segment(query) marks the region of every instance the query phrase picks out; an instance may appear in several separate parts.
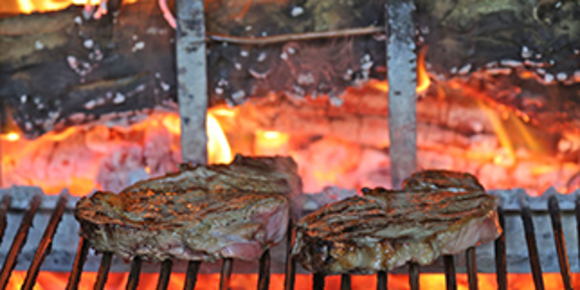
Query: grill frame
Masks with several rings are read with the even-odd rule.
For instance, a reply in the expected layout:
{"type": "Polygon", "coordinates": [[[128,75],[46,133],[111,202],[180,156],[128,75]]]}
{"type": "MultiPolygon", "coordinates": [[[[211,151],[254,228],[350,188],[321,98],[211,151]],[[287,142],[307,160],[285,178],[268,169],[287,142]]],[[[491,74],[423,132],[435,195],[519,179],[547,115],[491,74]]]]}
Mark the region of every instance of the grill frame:
{"type": "MultiPolygon", "coordinates": [[[[35,254],[21,289],[32,289],[36,282],[36,278],[44,259],[50,252],[53,238],[64,214],[69,195],[63,192],[59,197],[35,254]]],[[[546,204],[552,226],[552,232],[557,252],[560,274],[565,289],[573,289],[567,247],[565,242],[559,201],[556,195],[549,195],[546,204]]],[[[34,217],[38,211],[42,200],[42,194],[37,194],[32,197],[22,219],[17,233],[12,242],[10,252],[5,260],[0,281],[1,285],[6,286],[16,263],[21,249],[26,242],[34,217]]],[[[532,214],[528,201],[520,196],[519,201],[521,221],[524,227],[530,267],[534,281],[535,289],[545,289],[532,214]]],[[[505,230],[505,212],[502,206],[498,206],[499,223],[505,231],[494,242],[495,266],[498,289],[507,289],[508,284],[507,275],[506,239],[505,230]]],[[[90,244],[81,237],[66,289],[78,289],[81,276],[89,251],[90,244]]],[[[290,219],[288,228],[285,274],[285,289],[295,289],[296,263],[290,254],[291,246],[294,236],[292,231],[294,222],[290,219]]],[[[469,290],[477,290],[477,268],[475,247],[465,251],[469,290]]],[[[259,278],[257,288],[261,290],[269,289],[270,269],[270,251],[268,250],[261,256],[258,271],[259,278]]],[[[111,267],[113,253],[102,253],[101,262],[94,287],[96,289],[104,289],[111,267]]],[[[456,271],[454,257],[446,254],[443,258],[446,281],[446,289],[457,289],[456,271]]],[[[139,257],[132,261],[126,289],[136,289],[138,284],[143,262],[139,257]]],[[[190,261],[187,268],[184,289],[194,289],[202,262],[190,261]]],[[[173,263],[171,260],[165,260],[161,265],[157,289],[167,289],[173,263]]],[[[233,259],[224,259],[221,272],[220,289],[228,289],[234,263],[233,259]]],[[[7,227],[6,216],[11,204],[11,195],[5,194],[0,202],[0,230],[7,227]]],[[[415,263],[409,263],[408,268],[410,289],[419,289],[420,266],[415,263]]],[[[386,270],[376,274],[378,290],[388,289],[388,276],[386,270]]],[[[319,273],[313,273],[313,289],[324,289],[326,275],[319,273]]],[[[577,224],[576,231],[580,236],[580,195],[575,195],[574,210],[577,224]]],[[[343,274],[341,278],[341,289],[351,289],[351,275],[343,274]]],[[[0,231],[0,239],[4,237],[4,231],[0,231]]]]}

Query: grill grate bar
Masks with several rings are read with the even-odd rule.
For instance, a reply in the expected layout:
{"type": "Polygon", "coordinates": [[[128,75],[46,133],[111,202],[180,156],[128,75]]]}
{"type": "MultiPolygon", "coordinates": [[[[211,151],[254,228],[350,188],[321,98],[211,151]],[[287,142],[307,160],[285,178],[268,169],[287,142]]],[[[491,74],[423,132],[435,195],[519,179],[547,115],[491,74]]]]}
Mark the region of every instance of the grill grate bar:
{"type": "Polygon", "coordinates": [[[293,220],[294,219],[290,218],[288,223],[286,249],[285,277],[284,286],[285,284],[285,290],[294,290],[295,279],[296,269],[296,264],[294,259],[292,256],[292,246],[294,237],[293,225],[293,220]]]}
{"type": "Polygon", "coordinates": [[[506,251],[505,228],[505,219],[502,207],[500,205],[497,210],[499,222],[501,227],[503,231],[501,235],[494,241],[495,252],[496,278],[498,286],[498,290],[507,290],[507,260],[506,251]]]}
{"type": "Polygon", "coordinates": [[[466,261],[468,277],[469,290],[477,290],[478,288],[477,266],[476,259],[476,252],[475,247],[471,247],[466,250],[466,261]]]}
{"type": "Polygon", "coordinates": [[[388,276],[386,271],[379,271],[377,274],[377,290],[387,290],[388,276]]]}
{"type": "Polygon", "coordinates": [[[84,264],[85,264],[86,258],[88,254],[89,247],[89,243],[81,236],[79,243],[77,254],[74,261],[73,266],[66,289],[69,290],[74,290],[78,289],[78,287],[84,264]]]}
{"type": "Polygon", "coordinates": [[[325,284],[325,275],[322,273],[314,273],[313,276],[313,290],[324,290],[325,284]]]}
{"type": "Polygon", "coordinates": [[[219,289],[221,290],[225,290],[229,289],[229,287],[233,266],[233,259],[231,258],[224,258],[223,261],[220,278],[220,284],[219,289]]]}
{"type": "Polygon", "coordinates": [[[564,287],[567,290],[572,290],[571,279],[570,267],[568,259],[567,252],[562,225],[560,210],[559,204],[556,195],[551,195],[548,200],[548,208],[553,228],[554,237],[557,250],[559,264],[564,287]]]}
{"type": "Polygon", "coordinates": [[[40,205],[42,199],[42,195],[37,194],[31,199],[28,211],[24,215],[6,258],[0,275],[0,289],[5,289],[7,285],[11,275],[12,271],[16,265],[17,259],[25,243],[28,236],[29,230],[32,224],[35,215],[40,205]]]}
{"type": "Polygon", "coordinates": [[[108,274],[110,270],[112,259],[112,255],[114,255],[110,252],[105,252],[102,257],[100,267],[98,272],[96,281],[94,285],[94,289],[96,290],[100,290],[104,289],[108,276],[108,274]]]}
{"type": "Polygon", "coordinates": [[[7,212],[11,202],[11,197],[9,194],[5,194],[4,196],[3,194],[2,200],[0,204],[0,243],[2,242],[7,224],[7,212]]]}
{"type": "Polygon", "coordinates": [[[46,256],[50,253],[52,245],[53,238],[64,213],[65,208],[68,200],[68,194],[61,194],[57,202],[56,208],[52,214],[42,238],[36,251],[32,262],[28,270],[25,280],[21,289],[30,290],[34,287],[41,266],[46,256]]]}
{"type": "Polygon", "coordinates": [[[167,259],[162,262],[159,275],[158,284],[156,289],[159,290],[166,290],[168,287],[170,279],[173,263],[171,259],[167,259]]]}
{"type": "Polygon", "coordinates": [[[523,222],[527,245],[534,283],[537,290],[544,290],[544,285],[539,257],[535,235],[535,232],[530,210],[529,206],[526,204],[521,204],[521,215],[523,222]]]}
{"type": "Polygon", "coordinates": [[[457,290],[456,272],[454,260],[454,257],[451,255],[444,255],[443,258],[445,270],[446,284],[446,289],[449,290],[457,290]]]}
{"type": "Polygon", "coordinates": [[[265,290],[269,289],[270,277],[270,253],[268,248],[262,255],[260,259],[259,269],[258,290],[265,290]]]}
{"type": "Polygon", "coordinates": [[[140,271],[141,272],[142,261],[141,257],[137,256],[132,260],[130,272],[126,288],[128,290],[136,290],[139,282],[140,271]]]}
{"type": "Polygon", "coordinates": [[[194,290],[197,279],[197,275],[202,262],[199,261],[189,261],[186,274],[186,279],[184,287],[184,290],[194,290]]]}
{"type": "Polygon", "coordinates": [[[351,276],[348,274],[342,274],[341,277],[341,290],[351,290],[352,286],[351,288],[352,281],[351,283],[351,276]]]}
{"type": "Polygon", "coordinates": [[[419,266],[417,263],[413,262],[409,264],[409,279],[410,289],[413,290],[418,290],[420,289],[419,278],[420,273],[419,270],[419,266]]]}

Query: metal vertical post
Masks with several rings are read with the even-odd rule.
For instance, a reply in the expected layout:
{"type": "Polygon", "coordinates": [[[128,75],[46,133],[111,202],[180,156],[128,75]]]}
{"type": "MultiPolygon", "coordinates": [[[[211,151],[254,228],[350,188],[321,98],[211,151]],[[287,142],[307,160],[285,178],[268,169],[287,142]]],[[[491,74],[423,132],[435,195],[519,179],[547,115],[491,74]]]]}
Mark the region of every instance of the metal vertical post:
{"type": "Polygon", "coordinates": [[[203,164],[207,162],[207,146],[206,117],[208,102],[207,74],[205,38],[204,4],[202,0],[176,0],[176,60],[179,109],[181,121],[181,146],[183,162],[190,162],[194,164],[203,164]]]}
{"type": "Polygon", "coordinates": [[[413,0],[387,0],[385,10],[387,42],[386,48],[387,64],[387,77],[390,89],[388,93],[389,103],[389,126],[391,169],[392,188],[400,188],[403,180],[416,170],[417,165],[416,148],[416,115],[417,57],[416,52],[414,15],[415,7],[413,0]]]}

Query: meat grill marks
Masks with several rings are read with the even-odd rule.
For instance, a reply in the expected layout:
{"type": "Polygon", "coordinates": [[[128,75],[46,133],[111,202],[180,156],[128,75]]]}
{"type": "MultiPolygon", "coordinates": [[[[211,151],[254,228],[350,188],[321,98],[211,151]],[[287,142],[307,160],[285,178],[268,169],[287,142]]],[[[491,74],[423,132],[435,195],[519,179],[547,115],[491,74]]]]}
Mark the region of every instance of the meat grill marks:
{"type": "Polygon", "coordinates": [[[75,216],[81,225],[81,235],[87,239],[97,251],[112,252],[127,260],[139,255],[143,260],[160,261],[173,258],[203,261],[227,258],[236,258],[246,260],[257,260],[266,249],[282,240],[287,230],[289,211],[288,196],[300,193],[301,183],[296,171],[296,164],[289,158],[272,157],[252,158],[238,156],[230,165],[184,167],[181,172],[137,183],[118,194],[99,192],[90,197],[82,198],[77,204],[75,216]]]}
{"type": "Polygon", "coordinates": [[[486,194],[473,176],[445,171],[427,171],[415,174],[405,181],[405,188],[400,191],[392,191],[379,188],[372,190],[365,190],[364,196],[347,199],[324,207],[302,219],[297,225],[295,242],[293,252],[299,262],[308,270],[324,273],[373,273],[401,266],[408,262],[416,262],[422,265],[430,264],[441,254],[455,254],[482,242],[491,242],[502,232],[497,219],[495,198],[486,194]]]}

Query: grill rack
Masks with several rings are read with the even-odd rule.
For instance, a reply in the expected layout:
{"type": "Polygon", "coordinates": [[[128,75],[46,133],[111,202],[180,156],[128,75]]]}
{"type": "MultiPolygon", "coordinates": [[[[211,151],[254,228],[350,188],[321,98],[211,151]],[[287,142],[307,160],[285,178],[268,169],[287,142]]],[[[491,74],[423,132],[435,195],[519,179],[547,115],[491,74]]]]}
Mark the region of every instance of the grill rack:
{"type": "MultiPolygon", "coordinates": [[[[61,194],[30,265],[21,289],[33,289],[43,261],[50,252],[53,238],[64,213],[69,194],[61,194]]],[[[42,201],[42,194],[36,194],[30,201],[28,208],[24,214],[0,273],[0,289],[4,289],[7,285],[21,250],[25,243],[34,218],[42,201]]],[[[570,269],[562,225],[561,214],[558,200],[555,195],[551,195],[547,202],[563,285],[566,290],[573,289],[570,269]]],[[[533,222],[530,208],[525,199],[520,199],[521,214],[535,289],[544,290],[544,284],[533,222]]],[[[494,243],[496,278],[499,290],[508,289],[505,231],[494,243]]],[[[89,243],[81,237],[66,289],[78,289],[82,272],[89,250],[89,243]]],[[[292,239],[292,220],[290,220],[288,229],[285,277],[285,289],[294,290],[296,270],[296,264],[290,255],[292,239]]],[[[475,247],[471,247],[465,251],[469,290],[478,290],[476,255],[475,247]]],[[[269,289],[270,271],[270,254],[268,249],[260,258],[259,269],[258,290],[269,289]]],[[[109,252],[104,252],[93,289],[104,289],[111,265],[113,254],[109,252]]],[[[443,255],[446,283],[446,289],[451,290],[457,289],[456,273],[453,255],[443,255]]],[[[190,261],[186,271],[186,279],[184,289],[189,290],[194,289],[201,264],[199,261],[190,261]]],[[[139,282],[142,262],[141,258],[136,257],[132,262],[126,289],[136,289],[139,282]]],[[[0,202],[0,242],[2,242],[7,224],[7,213],[11,203],[10,194],[5,194],[0,202]]],[[[172,260],[166,260],[161,265],[157,289],[167,289],[173,264],[172,260]]],[[[233,259],[224,259],[220,276],[220,290],[228,289],[233,263],[233,259]]],[[[414,263],[409,263],[409,283],[411,290],[419,290],[420,265],[414,263]]],[[[313,290],[324,290],[325,275],[321,273],[313,273],[313,290]]],[[[377,274],[377,290],[386,290],[388,278],[387,271],[381,271],[377,274]]],[[[576,231],[580,236],[580,195],[576,195],[575,202],[576,231]]],[[[351,276],[344,273],[341,277],[341,290],[351,290],[351,276]]],[[[504,210],[499,205],[498,212],[501,227],[505,228],[504,210]]],[[[577,245],[580,249],[580,238],[577,245]]]]}

